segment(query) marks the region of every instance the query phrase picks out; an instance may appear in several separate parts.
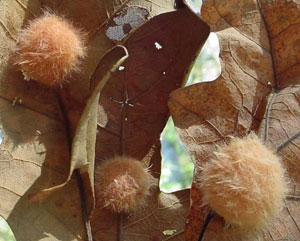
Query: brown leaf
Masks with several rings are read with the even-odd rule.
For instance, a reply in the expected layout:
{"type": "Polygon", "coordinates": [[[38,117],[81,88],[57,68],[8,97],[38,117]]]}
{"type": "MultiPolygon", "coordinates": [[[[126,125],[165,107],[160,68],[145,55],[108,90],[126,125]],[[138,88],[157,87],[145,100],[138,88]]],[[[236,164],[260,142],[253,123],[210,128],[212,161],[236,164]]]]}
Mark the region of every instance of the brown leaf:
{"type": "MultiPolygon", "coordinates": [[[[94,84],[98,82],[105,66],[105,61],[102,62],[106,53],[124,39],[130,37],[134,30],[147,21],[151,14],[154,15],[172,8],[172,5],[167,1],[161,5],[155,5],[155,1],[151,4],[147,1],[140,1],[141,7],[134,6],[129,0],[123,2],[117,1],[81,1],[77,0],[75,1],[59,1],[51,4],[47,2],[60,13],[72,20],[77,25],[84,28],[88,35],[88,55],[83,64],[83,70],[78,75],[73,77],[72,84],[60,91],[61,106],[66,115],[65,118],[68,124],[70,139],[73,139],[72,157],[70,175],[71,175],[79,161],[81,167],[80,172],[85,189],[85,196],[87,208],[87,213],[90,214],[94,206],[93,176],[94,164],[94,145],[90,140],[95,141],[95,131],[89,130],[89,137],[86,144],[81,143],[87,140],[82,135],[82,133],[78,135],[78,130],[82,129],[81,123],[84,113],[85,105],[95,86],[90,86],[91,82],[94,84]],[[85,155],[81,148],[87,147],[87,157],[89,161],[82,159],[82,155],[85,155]],[[78,148],[77,154],[74,154],[74,148],[75,144],[78,148]],[[118,36],[121,34],[122,38],[114,38],[117,33],[118,36]],[[81,165],[86,162],[86,166],[81,165]],[[76,157],[79,153],[80,158],[76,157]]],[[[93,112],[94,123],[96,120],[97,112],[93,112]]],[[[89,120],[84,119],[89,122],[91,117],[89,112],[88,116],[89,120]]],[[[96,106],[92,109],[95,111],[96,106]]]]}
{"type": "MultiPolygon", "coordinates": [[[[107,53],[100,61],[96,73],[96,77],[101,79],[97,85],[88,101],[80,120],[79,125],[74,137],[70,157],[69,152],[69,141],[64,121],[59,115],[56,119],[41,112],[30,108],[30,99],[26,96],[22,98],[22,93],[18,93],[17,98],[23,102],[8,101],[3,93],[1,104],[2,108],[1,125],[4,135],[4,143],[1,149],[1,153],[4,166],[1,176],[5,199],[10,199],[9,203],[4,203],[1,212],[5,217],[14,229],[16,237],[20,240],[40,240],[48,232],[50,240],[57,240],[80,239],[85,236],[82,222],[80,200],[76,181],[71,178],[73,171],[79,169],[84,178],[86,172],[90,175],[83,180],[86,185],[85,191],[88,213],[93,209],[93,195],[93,174],[97,121],[97,107],[101,90],[113,71],[126,59],[127,53],[125,47],[116,47],[107,53]],[[42,199],[40,203],[32,203],[31,199],[39,199],[47,193],[56,191],[52,197],[46,200],[42,199]],[[63,191],[71,194],[68,196],[62,195],[63,191]],[[71,169],[66,172],[66,168],[69,163],[71,169]],[[32,231],[39,228],[42,233],[32,231]],[[32,228],[27,227],[28,224],[33,224],[32,228]],[[31,193],[35,193],[34,198],[31,193]],[[71,157],[71,163],[68,162],[71,157]]],[[[52,105],[59,110],[55,92],[51,90],[49,93],[35,83],[26,84],[24,80],[21,84],[30,96],[36,95],[41,99],[41,103],[51,101],[52,105]]],[[[3,75],[2,83],[9,84],[10,77],[18,77],[11,82],[16,85],[16,80],[21,78],[8,69],[3,75]]]]}
{"type": "MultiPolygon", "coordinates": [[[[150,166],[153,175],[159,179],[161,162],[159,137],[169,116],[167,102],[169,93],[182,85],[189,71],[190,67],[200,48],[208,36],[209,29],[198,16],[191,12],[187,7],[177,11],[156,16],[137,30],[124,44],[128,50],[129,56],[120,70],[115,73],[103,90],[100,101],[96,157],[97,163],[116,155],[127,155],[135,157],[150,166]]],[[[124,219],[122,226],[122,238],[134,241],[147,240],[182,240],[186,213],[189,207],[189,191],[183,191],[173,194],[167,194],[161,193],[158,188],[153,189],[149,203],[144,209],[124,219]],[[169,236],[164,235],[164,230],[176,230],[173,235],[169,236]]],[[[116,240],[118,226],[117,217],[107,213],[97,207],[92,222],[95,240],[116,240]]]]}
{"type": "MultiPolygon", "coordinates": [[[[84,185],[85,203],[87,209],[87,213],[90,214],[94,208],[95,204],[94,197],[94,169],[95,151],[97,127],[97,114],[99,98],[102,90],[107,81],[115,70],[121,65],[128,56],[127,50],[122,46],[117,46],[107,52],[100,61],[91,79],[99,81],[93,90],[92,89],[91,96],[86,100],[86,105],[80,117],[74,136],[72,140],[70,168],[69,173],[65,181],[61,184],[41,191],[31,195],[30,200],[42,200],[51,193],[64,186],[70,181],[70,180],[75,169],[79,170],[84,185]]],[[[66,126],[68,124],[65,120],[66,126]]]]}
{"type": "MultiPolygon", "coordinates": [[[[78,184],[74,177],[63,187],[41,202],[30,202],[28,195],[61,184],[69,177],[70,168],[82,168],[82,162],[92,162],[93,153],[81,152],[74,156],[82,155],[76,165],[74,160],[70,164],[71,142],[75,137],[75,146],[80,127],[85,128],[85,123],[79,124],[81,117],[86,120],[83,107],[105,70],[97,69],[98,64],[112,64],[105,61],[105,53],[123,41],[133,57],[124,65],[125,71],[118,72],[106,87],[99,111],[99,125],[97,159],[102,159],[115,154],[130,154],[152,165],[153,175],[159,177],[160,167],[160,147],[159,136],[168,117],[167,101],[168,93],[182,85],[188,73],[191,63],[207,37],[209,29],[195,14],[186,9],[153,18],[148,25],[135,32],[135,29],[155,15],[173,10],[173,1],[148,0],[120,1],[40,0],[25,1],[17,0],[2,0],[0,4],[0,80],[0,107],[2,111],[0,117],[0,127],[3,132],[4,140],[1,146],[0,190],[1,194],[0,213],[10,224],[18,241],[53,240],[84,240],[85,236],[78,184]],[[88,36],[88,58],[84,61],[82,72],[71,77],[69,85],[60,90],[47,89],[33,81],[26,82],[21,74],[10,66],[9,57],[15,46],[16,35],[27,21],[39,15],[45,7],[53,8],[58,14],[62,14],[86,31],[88,36]],[[119,38],[114,38],[117,29],[125,33],[119,38]],[[118,134],[117,143],[112,143],[110,134],[115,138],[118,134]],[[115,101],[123,101],[124,109],[120,103],[115,101]],[[107,118],[107,125],[102,122],[107,118]],[[112,145],[107,149],[107,142],[112,145]],[[115,136],[114,130],[119,130],[115,136]]],[[[189,206],[189,191],[184,191],[173,194],[164,194],[155,189],[148,207],[124,221],[124,236],[134,236],[136,241],[145,235],[153,240],[181,240],[185,221],[184,217],[189,206]],[[167,230],[175,230],[171,236],[163,234],[167,230]],[[148,222],[152,220],[158,223],[155,227],[148,222]]],[[[105,226],[105,231],[95,228],[96,236],[104,234],[105,239],[117,236],[109,231],[107,227],[116,232],[115,226],[107,226],[114,217],[106,217],[101,214],[96,225],[105,226]]],[[[90,184],[85,180],[92,179],[92,165],[88,165],[89,175],[83,174],[88,199],[92,197],[90,184]]],[[[88,139],[79,140],[88,149],[88,139]]],[[[94,138],[91,133],[91,143],[94,138]]]]}
{"type": "Polygon", "coordinates": [[[82,223],[80,199],[76,180],[72,179],[63,189],[59,190],[45,202],[41,203],[28,201],[28,194],[57,185],[63,182],[68,174],[69,156],[65,127],[59,113],[59,109],[55,93],[44,88],[33,82],[25,83],[21,74],[2,67],[1,72],[0,104],[1,114],[0,121],[3,134],[3,142],[1,146],[0,177],[0,190],[1,194],[0,213],[9,223],[13,230],[17,240],[79,240],[85,235],[82,223]],[[11,95],[22,99],[22,104],[16,103],[13,107],[11,95]]]}
{"type": "MultiPolygon", "coordinates": [[[[193,202],[188,218],[189,222],[186,227],[186,239],[197,241],[207,212],[207,207],[202,207],[202,194],[199,185],[197,176],[201,174],[199,168],[204,162],[208,161],[218,145],[226,144],[231,136],[245,136],[252,130],[258,132],[261,138],[273,144],[274,148],[299,131],[299,85],[291,86],[299,82],[299,56],[297,48],[300,37],[298,31],[297,16],[299,16],[299,4],[294,1],[279,0],[275,1],[209,1],[204,2],[202,11],[203,17],[217,34],[220,42],[220,55],[222,67],[222,74],[215,82],[198,84],[174,91],[169,102],[170,109],[178,132],[194,160],[196,169],[193,182],[192,195],[193,202]]],[[[254,237],[250,237],[232,228],[224,229],[224,220],[219,217],[214,218],[209,225],[204,240],[227,240],[300,240],[297,200],[287,200],[285,207],[276,221],[268,229],[254,237]]],[[[299,195],[299,179],[297,174],[299,158],[298,145],[300,140],[296,139],[279,152],[283,155],[291,185],[291,194],[299,195]]]]}
{"type": "MultiPolygon", "coordinates": [[[[28,200],[28,195],[63,183],[69,175],[70,159],[70,140],[63,115],[68,115],[74,119],[73,125],[69,127],[74,134],[87,97],[90,93],[89,80],[106,51],[117,44],[106,36],[106,32],[104,28],[109,21],[122,10],[130,7],[129,1],[121,5],[111,1],[108,6],[103,7],[104,1],[71,1],[40,1],[36,0],[28,1],[9,1],[5,0],[0,2],[0,49],[0,72],[1,84],[0,89],[1,115],[0,120],[4,141],[1,147],[0,189],[2,196],[0,204],[0,215],[7,219],[13,230],[18,241],[37,240],[81,240],[86,236],[82,220],[80,200],[77,179],[71,179],[69,183],[61,189],[57,190],[52,196],[40,203],[34,203],[28,200]],[[89,40],[88,44],[89,56],[84,64],[82,74],[72,78],[72,86],[65,91],[70,91],[71,98],[62,101],[69,101],[76,111],[65,113],[61,113],[61,105],[54,90],[50,90],[33,82],[26,82],[21,74],[16,72],[9,65],[9,57],[14,48],[17,33],[28,20],[33,18],[41,13],[41,8],[51,5],[56,11],[83,28],[88,32],[89,40]]],[[[152,6],[152,2],[146,1],[148,13],[154,15],[168,10],[169,2],[160,6],[152,6]]],[[[93,165],[89,165],[90,179],[93,165]]],[[[89,197],[93,197],[89,191],[89,197]]]]}
{"type": "MultiPolygon", "coordinates": [[[[277,148],[300,130],[300,111],[299,107],[300,99],[300,84],[296,85],[288,86],[287,87],[277,92],[270,96],[268,109],[269,115],[261,124],[259,130],[262,135],[267,135],[267,143],[276,148],[277,148]]],[[[276,220],[264,234],[264,240],[276,240],[280,239],[295,240],[299,240],[300,234],[299,225],[300,220],[298,218],[300,209],[299,208],[299,201],[292,199],[287,199],[279,219],[276,220]]],[[[299,163],[300,139],[297,138],[280,149],[279,153],[282,158],[285,168],[286,168],[289,180],[289,195],[294,196],[299,196],[300,192],[299,163]]]]}

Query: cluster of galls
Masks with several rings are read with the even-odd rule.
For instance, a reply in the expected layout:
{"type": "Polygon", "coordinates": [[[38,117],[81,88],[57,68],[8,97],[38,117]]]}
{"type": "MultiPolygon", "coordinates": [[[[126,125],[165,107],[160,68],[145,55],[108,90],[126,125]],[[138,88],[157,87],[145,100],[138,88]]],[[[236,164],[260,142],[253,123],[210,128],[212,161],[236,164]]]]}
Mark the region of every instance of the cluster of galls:
{"type": "MultiPolygon", "coordinates": [[[[80,70],[80,64],[86,53],[86,48],[85,43],[86,33],[72,25],[69,21],[64,18],[45,11],[43,15],[29,22],[27,26],[22,30],[18,36],[16,49],[14,55],[14,63],[22,72],[26,80],[34,80],[46,86],[51,87],[61,86],[69,78],[71,74],[80,70]]],[[[113,158],[105,161],[98,166],[95,175],[96,180],[95,187],[98,206],[115,213],[128,213],[136,211],[146,204],[146,200],[149,194],[150,189],[154,182],[152,176],[142,162],[129,157],[122,156],[113,158]]]]}
{"type": "MultiPolygon", "coordinates": [[[[267,225],[279,212],[282,207],[287,188],[282,165],[279,158],[253,134],[243,139],[233,139],[229,145],[222,147],[214,154],[214,158],[203,166],[200,178],[200,187],[203,191],[203,198],[206,203],[229,224],[241,226],[245,229],[258,229],[267,225]]],[[[63,18],[51,13],[45,13],[44,15],[31,21],[25,29],[20,32],[14,57],[14,62],[23,72],[25,79],[33,79],[47,86],[60,86],[74,72],[79,71],[80,62],[86,56],[85,38],[86,34],[76,28],[68,21],[63,18]]],[[[102,163],[98,167],[95,174],[95,187],[98,205],[114,213],[127,213],[136,211],[145,204],[154,179],[141,162],[132,158],[123,156],[113,158],[102,163]]]]}

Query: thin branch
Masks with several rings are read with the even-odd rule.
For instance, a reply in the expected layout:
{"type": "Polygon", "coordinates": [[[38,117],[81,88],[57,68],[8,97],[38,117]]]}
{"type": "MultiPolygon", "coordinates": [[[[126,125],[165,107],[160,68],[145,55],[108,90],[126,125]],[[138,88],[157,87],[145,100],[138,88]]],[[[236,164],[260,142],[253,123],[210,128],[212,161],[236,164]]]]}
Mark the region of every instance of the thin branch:
{"type": "Polygon", "coordinates": [[[211,210],[210,210],[207,215],[205,219],[204,223],[202,227],[202,229],[200,233],[198,241],[202,241],[203,238],[206,232],[208,226],[211,220],[215,215],[215,213],[211,210]]]}
{"type": "Polygon", "coordinates": [[[300,136],[300,130],[299,132],[295,134],[291,137],[285,141],[276,148],[276,152],[278,152],[288,144],[300,136]]]}
{"type": "Polygon", "coordinates": [[[83,182],[79,171],[78,169],[74,171],[75,173],[79,188],[81,201],[82,212],[84,224],[87,236],[87,240],[89,241],[93,241],[93,239],[92,235],[90,222],[87,211],[86,205],[86,201],[84,193],[84,189],[83,182]]]}
{"type": "Polygon", "coordinates": [[[117,241],[121,241],[122,239],[121,240],[122,234],[122,229],[123,219],[123,215],[124,214],[120,213],[117,218],[117,241]]]}
{"type": "Polygon", "coordinates": [[[291,200],[300,200],[300,196],[288,195],[286,195],[286,199],[291,200]]]}
{"type": "MultiPolygon", "coordinates": [[[[75,173],[79,188],[81,202],[83,219],[88,240],[89,241],[93,241],[91,230],[90,222],[89,219],[86,206],[86,202],[83,184],[80,174],[78,170],[75,170],[75,173]]],[[[60,93],[56,92],[55,93],[57,97],[59,107],[61,111],[65,127],[68,144],[69,153],[71,153],[72,147],[72,140],[70,126],[70,122],[67,115],[67,111],[62,99],[60,93]]]]}

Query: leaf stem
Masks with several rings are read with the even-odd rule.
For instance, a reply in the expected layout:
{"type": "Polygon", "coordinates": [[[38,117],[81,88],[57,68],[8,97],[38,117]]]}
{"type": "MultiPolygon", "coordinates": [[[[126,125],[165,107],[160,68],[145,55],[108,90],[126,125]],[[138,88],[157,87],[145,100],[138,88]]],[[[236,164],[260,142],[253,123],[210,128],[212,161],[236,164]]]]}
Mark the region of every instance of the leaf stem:
{"type": "Polygon", "coordinates": [[[286,199],[291,200],[300,200],[300,196],[288,195],[286,195],[286,199]]]}
{"type": "Polygon", "coordinates": [[[289,138],[281,144],[276,148],[276,152],[278,152],[288,144],[294,140],[295,139],[299,137],[300,135],[300,130],[299,132],[293,135],[293,136],[289,138]]]}
{"type": "Polygon", "coordinates": [[[200,233],[198,241],[202,241],[203,238],[206,232],[208,226],[211,220],[215,215],[214,211],[210,210],[207,215],[206,217],[200,233]]]}
{"type": "Polygon", "coordinates": [[[90,222],[86,207],[86,203],[84,191],[84,188],[82,180],[80,173],[78,169],[77,169],[73,172],[75,172],[76,178],[77,179],[80,193],[81,202],[82,210],[82,214],[85,228],[86,232],[87,238],[88,241],[93,241],[93,239],[92,235],[90,222]]]}
{"type": "MultiPolygon", "coordinates": [[[[85,228],[88,241],[93,241],[90,223],[87,211],[86,202],[84,194],[84,189],[82,179],[80,174],[78,170],[75,170],[75,173],[78,184],[81,202],[83,220],[85,228]]],[[[66,133],[66,137],[67,137],[69,153],[71,153],[72,145],[72,140],[70,127],[70,123],[67,115],[67,111],[60,94],[61,93],[55,92],[58,102],[58,104],[62,114],[64,124],[65,124],[66,133]]]]}
{"type": "Polygon", "coordinates": [[[124,214],[120,213],[117,218],[117,241],[121,241],[122,231],[123,215],[124,214]]]}

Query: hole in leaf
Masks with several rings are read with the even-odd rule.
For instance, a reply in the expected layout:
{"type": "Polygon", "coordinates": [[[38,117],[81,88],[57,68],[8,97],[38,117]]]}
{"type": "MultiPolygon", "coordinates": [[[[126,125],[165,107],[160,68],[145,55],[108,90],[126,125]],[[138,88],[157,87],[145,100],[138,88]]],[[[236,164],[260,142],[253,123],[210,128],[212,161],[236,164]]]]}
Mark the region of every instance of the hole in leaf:
{"type": "Polygon", "coordinates": [[[216,34],[211,32],[197,59],[192,69],[186,85],[189,85],[202,82],[206,82],[215,80],[220,74],[221,72],[221,67],[219,57],[220,50],[218,38],[216,34]]]}
{"type": "MultiPolygon", "coordinates": [[[[162,167],[160,183],[160,189],[165,192],[171,192],[180,190],[191,187],[192,182],[194,165],[185,148],[180,141],[177,133],[174,127],[173,120],[170,118],[161,136],[162,146],[162,167]]],[[[211,33],[208,39],[202,49],[192,69],[186,85],[215,80],[221,74],[221,67],[219,59],[220,48],[218,38],[215,33],[211,33]]],[[[202,0],[193,0],[194,9],[199,12],[202,4],[202,0]]]]}
{"type": "Polygon", "coordinates": [[[1,217],[0,218],[0,241],[16,241],[16,240],[12,231],[7,222],[1,217]]]}
{"type": "Polygon", "coordinates": [[[202,4],[202,0],[187,0],[187,3],[191,6],[194,11],[199,13],[201,9],[202,4]]]}
{"type": "Polygon", "coordinates": [[[161,140],[162,144],[162,169],[160,181],[160,189],[165,192],[172,192],[191,187],[192,179],[193,175],[194,165],[185,148],[179,139],[177,132],[176,132],[172,118],[169,118],[166,126],[162,134],[161,140]]]}

